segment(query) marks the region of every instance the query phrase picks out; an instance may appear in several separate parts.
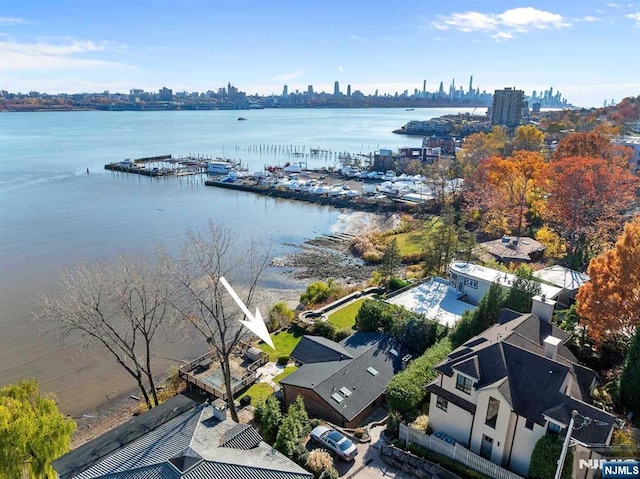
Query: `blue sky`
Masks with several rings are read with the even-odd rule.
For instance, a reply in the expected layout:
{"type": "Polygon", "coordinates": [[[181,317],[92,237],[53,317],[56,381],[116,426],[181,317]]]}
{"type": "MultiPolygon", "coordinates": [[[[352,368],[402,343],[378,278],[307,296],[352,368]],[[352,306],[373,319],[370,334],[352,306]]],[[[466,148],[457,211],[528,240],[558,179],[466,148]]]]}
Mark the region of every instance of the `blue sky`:
{"type": "Polygon", "coordinates": [[[470,75],[474,75],[474,85],[488,91],[512,85],[529,93],[553,87],[578,106],[601,106],[604,100],[640,95],[640,3],[583,0],[506,2],[502,1],[386,0],[128,0],[3,0],[0,4],[0,89],[16,92],[127,92],[134,87],[155,91],[164,86],[180,91],[216,90],[230,82],[243,91],[262,94],[281,93],[285,82],[291,92],[313,83],[315,91],[333,91],[333,81],[339,81],[343,92],[350,83],[353,91],[391,93],[420,88],[426,78],[428,91],[435,91],[442,79],[446,89],[453,78],[467,90],[470,75]]]}

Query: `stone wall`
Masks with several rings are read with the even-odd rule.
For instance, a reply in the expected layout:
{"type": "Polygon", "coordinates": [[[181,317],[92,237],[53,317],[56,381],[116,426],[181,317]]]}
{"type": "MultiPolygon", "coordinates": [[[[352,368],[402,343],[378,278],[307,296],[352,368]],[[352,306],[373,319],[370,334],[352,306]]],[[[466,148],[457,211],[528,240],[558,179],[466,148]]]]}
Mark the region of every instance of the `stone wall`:
{"type": "Polygon", "coordinates": [[[382,460],[387,464],[406,473],[418,478],[424,478],[429,479],[433,478],[446,479],[461,479],[460,477],[452,473],[436,463],[431,462],[423,458],[419,457],[390,445],[382,445],[380,453],[382,460]]]}

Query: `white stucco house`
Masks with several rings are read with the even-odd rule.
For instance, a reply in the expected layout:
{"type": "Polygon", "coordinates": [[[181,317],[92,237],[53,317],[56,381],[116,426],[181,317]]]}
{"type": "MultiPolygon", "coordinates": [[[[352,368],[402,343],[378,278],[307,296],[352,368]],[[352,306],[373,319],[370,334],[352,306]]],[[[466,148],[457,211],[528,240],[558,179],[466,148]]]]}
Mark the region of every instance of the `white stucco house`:
{"type": "Polygon", "coordinates": [[[447,358],[436,366],[439,376],[427,386],[430,396],[429,423],[435,432],[441,432],[453,438],[474,452],[493,462],[524,476],[528,474],[531,453],[537,441],[546,434],[565,435],[568,427],[572,410],[578,411],[578,419],[571,437],[580,445],[608,445],[611,439],[615,417],[590,404],[597,377],[594,371],[581,365],[565,345],[569,335],[550,323],[555,301],[536,296],[531,313],[522,315],[511,310],[504,310],[497,324],[467,342],[449,354],[447,358]]]}
{"type": "MultiPolygon", "coordinates": [[[[513,274],[502,272],[494,269],[463,261],[453,261],[449,266],[449,286],[455,290],[460,298],[469,304],[477,305],[482,297],[488,292],[490,287],[493,282],[497,282],[506,290],[512,287],[516,278],[513,274]]],[[[563,288],[542,283],[541,286],[541,294],[550,299],[555,299],[561,292],[563,288]]]]}

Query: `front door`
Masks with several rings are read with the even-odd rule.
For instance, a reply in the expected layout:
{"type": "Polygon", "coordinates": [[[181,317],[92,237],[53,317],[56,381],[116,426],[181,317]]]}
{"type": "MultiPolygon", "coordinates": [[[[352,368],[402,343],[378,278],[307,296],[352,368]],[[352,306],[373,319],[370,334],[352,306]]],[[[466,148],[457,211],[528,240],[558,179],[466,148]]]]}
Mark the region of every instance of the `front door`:
{"type": "Polygon", "coordinates": [[[493,439],[492,438],[485,435],[483,435],[482,440],[480,452],[480,456],[488,460],[490,460],[491,456],[493,443],[493,439]]]}

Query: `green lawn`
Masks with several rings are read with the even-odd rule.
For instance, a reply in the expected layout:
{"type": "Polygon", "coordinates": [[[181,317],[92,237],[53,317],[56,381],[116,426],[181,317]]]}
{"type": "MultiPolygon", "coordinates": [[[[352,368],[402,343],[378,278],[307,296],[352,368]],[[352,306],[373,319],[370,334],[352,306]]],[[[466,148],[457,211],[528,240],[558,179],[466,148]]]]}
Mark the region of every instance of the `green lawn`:
{"type": "Polygon", "coordinates": [[[287,366],[282,373],[279,374],[273,378],[273,381],[277,383],[293,372],[299,368],[296,366],[287,366]]]}
{"type": "Polygon", "coordinates": [[[260,349],[269,354],[269,361],[276,362],[280,356],[289,356],[302,337],[303,333],[302,329],[294,325],[286,331],[281,332],[278,334],[271,334],[271,338],[276,349],[274,350],[265,343],[261,342],[257,345],[260,349]]]}
{"type": "Polygon", "coordinates": [[[247,395],[251,397],[251,403],[254,407],[260,402],[264,402],[274,391],[270,385],[266,383],[256,383],[251,386],[240,396],[235,399],[239,400],[243,397],[247,395]]]}
{"type": "Polygon", "coordinates": [[[355,319],[358,312],[365,299],[361,298],[337,310],[329,315],[328,320],[329,323],[335,325],[337,330],[346,329],[351,329],[355,324],[355,319]]]}
{"type": "Polygon", "coordinates": [[[399,251],[402,257],[420,254],[423,250],[430,235],[434,233],[439,222],[435,217],[424,226],[417,230],[412,231],[391,236],[391,237],[396,239],[399,251]]]}

